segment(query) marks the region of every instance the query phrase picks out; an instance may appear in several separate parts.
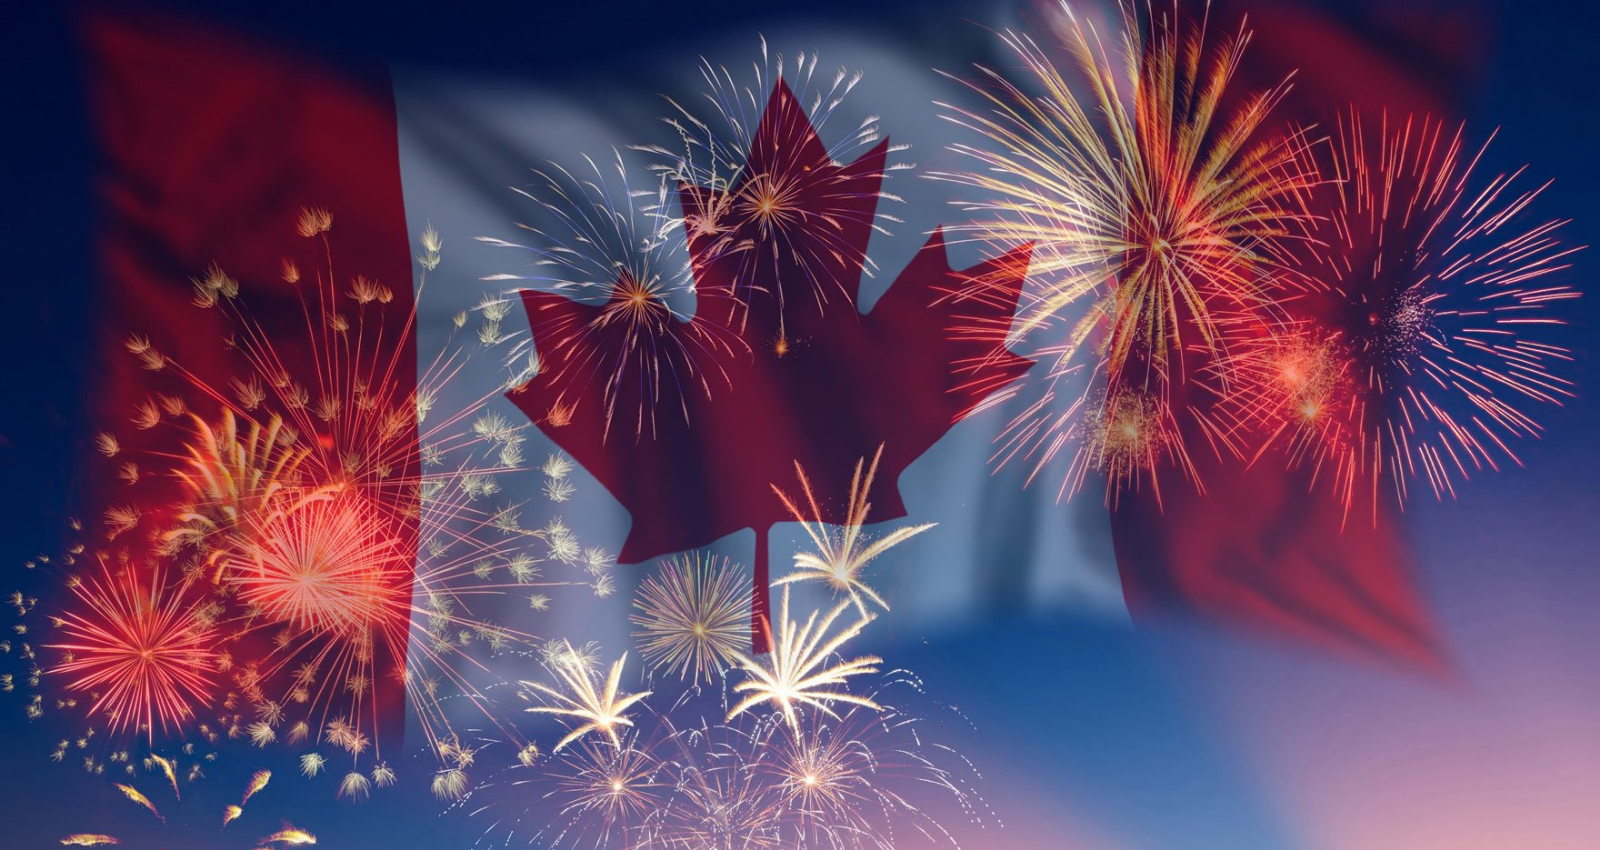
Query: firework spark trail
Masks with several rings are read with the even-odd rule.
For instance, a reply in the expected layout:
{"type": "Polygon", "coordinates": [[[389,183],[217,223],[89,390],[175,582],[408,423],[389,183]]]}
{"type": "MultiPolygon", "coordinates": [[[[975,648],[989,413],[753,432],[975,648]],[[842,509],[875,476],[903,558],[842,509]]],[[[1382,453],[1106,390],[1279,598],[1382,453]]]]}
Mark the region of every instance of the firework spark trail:
{"type": "Polygon", "coordinates": [[[129,801],[139,805],[149,811],[163,823],[167,820],[159,811],[152,801],[132,786],[120,783],[113,784],[129,801]]]}
{"type": "MultiPolygon", "coordinates": [[[[1014,324],[957,329],[952,332],[1025,348],[1046,365],[1040,396],[1007,424],[995,461],[1028,460],[1034,477],[1073,443],[1078,422],[1095,403],[1115,411],[1124,392],[1138,392],[1165,402],[1189,376],[1193,357],[1207,362],[1225,352],[1217,314],[1260,304],[1256,272],[1298,219],[1297,195],[1318,181],[1315,173],[1302,167],[1303,134],[1269,135],[1265,121],[1288,90],[1288,81],[1254,95],[1236,96],[1230,88],[1251,34],[1243,27],[1208,50],[1207,21],[1145,11],[1124,0],[1119,31],[1108,40],[1063,1],[1058,23],[1064,46],[1091,95],[1079,97],[1072,79],[1030,35],[1007,31],[1001,40],[1022,65],[1018,76],[978,65],[978,82],[963,82],[984,106],[979,111],[943,103],[947,120],[983,136],[983,144],[957,144],[953,150],[978,162],[979,171],[930,173],[929,177],[977,189],[977,198],[955,202],[981,219],[951,230],[1001,250],[1032,245],[1031,286],[1014,324]],[[1086,390],[1071,392],[1067,385],[1087,375],[1086,390]]],[[[1147,478],[1160,493],[1153,456],[1110,480],[1108,497],[1147,478]]],[[[1100,466],[1081,442],[1059,494],[1068,497],[1081,486],[1085,466],[1100,466]]],[[[1184,476],[1198,483],[1175,428],[1149,442],[1165,444],[1184,476]]],[[[986,284],[952,297],[981,298],[986,284]]],[[[1146,424],[1168,428],[1169,416],[1157,416],[1146,424]]]]}
{"type": "Polygon", "coordinates": [[[1572,382],[1561,374],[1573,360],[1572,353],[1550,341],[1552,327],[1565,323],[1560,310],[1580,293],[1551,277],[1567,270],[1576,248],[1559,241],[1564,221],[1531,219],[1531,206],[1549,183],[1529,188],[1516,184],[1525,169],[1480,181],[1473,174],[1490,142],[1473,151],[1464,143],[1464,130],[1430,118],[1366,121],[1353,111],[1339,119],[1332,142],[1307,154],[1307,159],[1338,179],[1308,194],[1303,237],[1284,246],[1267,294],[1289,314],[1276,323],[1245,315],[1229,325],[1235,339],[1226,368],[1234,375],[1211,427],[1241,455],[1254,461],[1276,446],[1292,467],[1305,467],[1334,490],[1349,515],[1357,500],[1368,501],[1376,523],[1382,486],[1403,506],[1418,478],[1440,499],[1455,494],[1455,482],[1507,460],[1521,464],[1510,442],[1542,432],[1531,410],[1572,396],[1572,382]]]}
{"type": "Polygon", "coordinates": [[[881,595],[864,582],[863,572],[870,562],[890,549],[934,527],[933,523],[899,528],[876,540],[870,540],[864,534],[864,526],[871,507],[867,499],[882,453],[881,445],[863,474],[864,460],[858,460],[852,479],[845,522],[838,532],[830,531],[820,519],[822,514],[803,468],[797,462],[795,468],[806,504],[803,508],[774,484],[773,489],[795,520],[801,524],[815,547],[814,551],[797,553],[794,558],[795,571],[773,583],[783,585],[801,581],[820,581],[837,593],[845,594],[863,617],[868,614],[867,599],[886,611],[890,608],[881,595]]]}
{"type": "Polygon", "coordinates": [[[175,762],[165,758],[156,753],[152,753],[148,756],[152,762],[159,767],[168,780],[176,798],[181,800],[181,794],[178,784],[175,762]]]}
{"type": "Polygon", "coordinates": [[[240,806],[247,804],[251,798],[265,788],[273,777],[271,771],[262,769],[254,772],[251,779],[247,784],[241,800],[240,806]]]}
{"type": "Polygon", "coordinates": [[[60,844],[68,846],[81,846],[86,847],[121,844],[120,840],[110,835],[90,833],[79,833],[66,836],[60,840],[60,844]]]}
{"type": "Polygon", "coordinates": [[[313,845],[317,843],[316,836],[305,830],[287,825],[284,828],[272,834],[262,838],[258,843],[263,845],[279,843],[292,846],[313,845]]]}
{"type": "Polygon", "coordinates": [[[714,677],[735,663],[739,654],[749,648],[751,587],[744,572],[725,557],[717,558],[697,552],[664,561],[659,570],[641,583],[634,605],[636,612],[630,616],[645,661],[655,670],[674,672],[680,678],[694,683],[712,682],[714,677]]]}
{"type": "Polygon", "coordinates": [[[206,703],[213,696],[214,633],[179,592],[167,586],[160,568],[141,569],[129,565],[117,570],[102,562],[100,575],[68,583],[83,611],[67,610],[57,616],[63,640],[47,646],[68,653],[71,658],[49,668],[52,673],[75,677],[66,686],[69,690],[98,692],[89,712],[104,714],[113,733],[137,726],[152,740],[156,729],[173,730],[195,716],[194,706],[206,703]]]}
{"type": "Polygon", "coordinates": [[[600,383],[606,436],[620,413],[636,435],[655,435],[658,409],[675,409],[687,420],[689,395],[713,396],[715,386],[726,389],[731,382],[721,362],[747,348],[737,336],[710,322],[691,320],[681,306],[696,289],[680,243],[656,233],[633,198],[654,195],[656,209],[666,205],[667,183],[659,181],[655,193],[635,191],[632,187],[620,153],[605,167],[585,156],[591,172],[580,177],[556,165],[551,172],[535,172],[542,184],[519,192],[555,222],[548,226],[518,225],[535,237],[533,246],[484,237],[478,241],[533,253],[534,275],[498,274],[484,278],[493,281],[524,281],[599,307],[598,311],[558,311],[553,319],[535,312],[531,336],[511,349],[512,360],[535,350],[540,370],[560,370],[575,397],[556,404],[576,404],[591,383],[600,383]],[[614,190],[606,175],[612,172],[622,188],[614,190]]]}

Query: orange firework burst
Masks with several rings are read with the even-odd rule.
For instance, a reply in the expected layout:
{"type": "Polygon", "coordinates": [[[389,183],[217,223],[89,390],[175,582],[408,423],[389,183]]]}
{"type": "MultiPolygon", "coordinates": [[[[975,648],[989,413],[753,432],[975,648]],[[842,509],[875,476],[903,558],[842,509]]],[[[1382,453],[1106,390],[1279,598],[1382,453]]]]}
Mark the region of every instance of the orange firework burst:
{"type": "Polygon", "coordinates": [[[1172,405],[1162,395],[1134,388],[1124,388],[1091,395],[1080,417],[1067,433],[1075,447],[1062,492],[1079,489],[1090,471],[1103,475],[1109,483],[1108,497],[1114,504],[1122,490],[1138,487],[1147,471],[1155,469],[1159,462],[1168,461],[1193,478],[1193,466],[1183,442],[1176,437],[1178,430],[1172,405]]]}
{"type": "MultiPolygon", "coordinates": [[[[275,495],[298,483],[298,469],[311,450],[294,444],[281,416],[269,416],[265,425],[251,420],[242,434],[239,419],[232,409],[225,408],[216,427],[191,412],[194,434],[187,443],[185,462],[174,471],[177,478],[185,485],[192,500],[179,515],[179,527],[163,535],[168,548],[175,551],[188,547],[207,553],[208,560],[214,562],[227,550],[223,536],[237,532],[239,523],[266,509],[275,495]]],[[[243,387],[250,408],[261,404],[255,393],[258,384],[243,387]]]]}
{"type": "MultiPolygon", "coordinates": [[[[979,198],[957,202],[983,219],[954,229],[1003,250],[1032,245],[1032,287],[1011,326],[958,329],[963,334],[989,335],[1009,347],[1026,346],[1045,366],[1046,391],[1009,424],[1000,458],[1028,457],[1037,472],[1059,454],[1077,420],[1098,403],[1106,420],[1119,419],[1125,392],[1170,397],[1188,373],[1191,356],[1210,361],[1224,350],[1218,314],[1259,303],[1257,271],[1299,216],[1294,199],[1316,179],[1299,158],[1304,136],[1267,133],[1264,122],[1288,89],[1287,82],[1261,93],[1241,97],[1229,90],[1251,35],[1243,28],[1209,48],[1206,21],[1153,13],[1122,3],[1120,51],[1108,50],[1099,32],[1062,3],[1059,26],[1067,50],[1092,95],[1080,99],[1076,84],[1030,36],[1009,31],[1001,36],[1024,70],[1020,78],[979,66],[979,81],[966,83],[986,107],[976,111],[946,104],[948,120],[982,134],[987,144],[954,146],[983,166],[979,171],[929,175],[979,190],[979,198]],[[1056,394],[1075,373],[1084,387],[1065,393],[1066,411],[1058,409],[1056,394]],[[1088,381],[1080,354],[1093,348],[1088,381]],[[1095,383],[1106,388],[1096,402],[1089,398],[1095,383]]],[[[1157,454],[1143,453],[1144,459],[1112,476],[1113,490],[1154,476],[1157,454]]],[[[975,291],[955,293],[953,297],[981,297],[988,282],[978,280],[975,291]]],[[[1077,488],[1081,469],[1067,476],[1064,494],[1077,488]]],[[[1171,430],[1160,442],[1171,444],[1179,435],[1171,430]]],[[[1192,466],[1178,465],[1192,479],[1192,466]]]]}
{"type": "Polygon", "coordinates": [[[1231,324],[1237,343],[1227,364],[1233,379],[1224,395],[1215,431],[1257,457],[1274,445],[1333,487],[1349,511],[1358,496],[1369,501],[1376,522],[1380,484],[1404,504],[1413,478],[1423,479],[1438,499],[1455,493],[1455,481],[1516,458],[1511,442],[1541,433],[1530,410],[1570,397],[1572,383],[1560,374],[1573,356],[1550,340],[1550,330],[1563,323],[1559,308],[1579,293],[1555,279],[1578,248],[1561,244],[1558,231],[1566,222],[1533,218],[1529,208],[1546,186],[1518,186],[1522,170],[1475,182],[1473,172],[1489,143],[1474,151],[1464,146],[1463,130],[1426,117],[1365,123],[1353,112],[1340,121],[1333,142],[1310,155],[1335,181],[1310,194],[1304,237],[1286,245],[1269,294],[1289,315],[1270,325],[1250,316],[1231,324]]]}
{"type": "Polygon", "coordinates": [[[89,713],[105,715],[111,731],[142,730],[151,741],[158,726],[163,732],[174,731],[195,716],[195,706],[204,705],[213,696],[216,665],[215,636],[212,626],[178,588],[169,587],[160,568],[110,567],[102,563],[102,575],[70,582],[78,608],[65,610],[57,617],[63,639],[48,646],[66,653],[64,660],[50,668],[49,672],[72,677],[66,686],[70,690],[96,693],[89,713]]]}

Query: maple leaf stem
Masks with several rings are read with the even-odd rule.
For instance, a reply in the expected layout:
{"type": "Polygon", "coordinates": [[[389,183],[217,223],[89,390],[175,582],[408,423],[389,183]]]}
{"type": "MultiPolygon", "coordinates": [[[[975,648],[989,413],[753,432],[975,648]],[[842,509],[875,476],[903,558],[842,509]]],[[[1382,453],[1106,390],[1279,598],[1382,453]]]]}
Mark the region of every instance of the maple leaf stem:
{"type": "Polygon", "coordinates": [[[770,639],[764,624],[770,621],[770,596],[769,541],[772,525],[764,529],[756,529],[753,565],[751,617],[751,652],[756,655],[764,654],[770,651],[770,639]]]}

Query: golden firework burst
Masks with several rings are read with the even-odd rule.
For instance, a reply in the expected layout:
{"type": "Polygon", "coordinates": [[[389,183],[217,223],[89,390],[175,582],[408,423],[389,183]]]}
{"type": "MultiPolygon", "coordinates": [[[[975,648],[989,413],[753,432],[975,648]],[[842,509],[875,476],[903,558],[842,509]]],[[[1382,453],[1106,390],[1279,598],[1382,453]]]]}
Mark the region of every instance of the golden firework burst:
{"type": "Polygon", "coordinates": [[[613,664],[602,685],[588,665],[575,660],[576,654],[568,643],[564,655],[556,655],[547,666],[566,687],[564,691],[539,682],[523,681],[522,685],[550,699],[553,705],[531,707],[526,711],[570,718],[580,722],[552,749],[558,751],[592,731],[605,734],[614,746],[622,747],[617,727],[633,725],[625,711],[651,694],[647,691],[630,695],[619,694],[621,676],[627,657],[626,653],[613,664]]]}
{"type": "Polygon", "coordinates": [[[725,557],[710,556],[695,552],[664,561],[658,572],[642,581],[631,618],[645,661],[655,669],[675,672],[679,677],[697,683],[711,680],[720,672],[736,663],[739,653],[749,647],[751,585],[743,571],[725,557]]]}
{"type": "Polygon", "coordinates": [[[882,596],[864,581],[863,573],[869,563],[890,549],[934,527],[933,523],[899,528],[877,539],[865,535],[863,530],[871,506],[867,499],[883,450],[882,444],[863,474],[863,460],[858,460],[852,477],[845,523],[833,530],[820,520],[822,514],[804,470],[797,461],[795,466],[805,503],[804,509],[774,484],[774,490],[795,520],[801,524],[815,547],[813,551],[797,553],[793,558],[796,571],[775,581],[775,586],[804,581],[818,581],[847,596],[863,617],[867,615],[866,599],[871,601],[887,612],[889,606],[882,596]]]}
{"type": "Polygon", "coordinates": [[[842,689],[851,677],[876,672],[881,659],[869,655],[835,662],[835,654],[871,621],[871,616],[862,617],[832,636],[827,635],[839,617],[851,604],[848,600],[838,604],[825,615],[813,610],[803,625],[790,617],[790,588],[784,587],[776,630],[768,623],[762,623],[768,633],[769,653],[758,658],[739,655],[740,668],[750,677],[735,685],[733,691],[748,695],[731,708],[727,716],[729,720],[767,702],[779,712],[792,729],[799,732],[799,706],[809,706],[829,716],[836,716],[829,704],[844,703],[875,709],[880,707],[870,699],[852,694],[842,689]]]}
{"type": "MultiPolygon", "coordinates": [[[[978,198],[959,202],[980,219],[952,229],[1003,250],[1032,245],[1031,284],[1016,321],[1002,331],[1005,346],[1025,348],[1046,364],[1047,397],[1069,375],[1084,371],[1083,351],[1092,347],[1090,374],[1107,389],[1106,400],[1119,405],[1124,386],[1166,395],[1191,372],[1190,359],[1209,362],[1223,351],[1218,313],[1260,303],[1259,270],[1304,214],[1299,195],[1319,180],[1299,154],[1308,146],[1303,133],[1269,133],[1266,120],[1288,89],[1288,81],[1256,94],[1240,95],[1231,86],[1251,36],[1245,27],[1211,45],[1206,21],[1158,13],[1123,0],[1120,32],[1107,39],[1063,1],[1057,27],[1080,80],[1062,68],[1030,35],[1007,31],[1001,38],[1020,63],[1020,75],[978,66],[978,81],[965,83],[984,106],[976,110],[945,103],[946,118],[983,136],[982,144],[957,144],[954,150],[979,162],[981,169],[930,175],[979,190],[978,198]]],[[[1019,453],[1034,459],[1035,473],[1059,453],[1061,438],[1087,406],[1081,394],[1065,414],[1033,404],[1008,425],[1009,458],[1019,453]]],[[[980,280],[959,297],[978,297],[992,283],[980,280]]],[[[995,336],[995,327],[972,330],[995,336]]]]}

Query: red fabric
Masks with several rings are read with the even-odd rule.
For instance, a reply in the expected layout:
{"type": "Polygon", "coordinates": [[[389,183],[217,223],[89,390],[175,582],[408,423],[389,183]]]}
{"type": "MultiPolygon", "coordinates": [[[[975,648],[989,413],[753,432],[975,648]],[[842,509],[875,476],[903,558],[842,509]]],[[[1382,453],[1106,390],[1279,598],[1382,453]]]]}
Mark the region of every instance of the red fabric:
{"type": "MultiPolygon", "coordinates": [[[[1125,597],[1136,620],[1178,613],[1296,637],[1327,647],[1438,670],[1445,664],[1425,605],[1414,585],[1402,518],[1391,501],[1379,505],[1375,524],[1371,504],[1356,506],[1346,523],[1344,508],[1324,480],[1313,489],[1306,471],[1289,469],[1269,456],[1248,470],[1235,460],[1218,460],[1197,428],[1185,436],[1206,491],[1200,494],[1174,473],[1159,502],[1151,491],[1123,495],[1112,512],[1113,536],[1125,597]]],[[[1451,114],[1462,77],[1471,67],[1473,18],[1448,14],[1421,27],[1403,16],[1361,21],[1352,14],[1338,18],[1302,3],[1250,4],[1249,25],[1255,33],[1236,84],[1239,91],[1268,89],[1294,70],[1293,89],[1276,116],[1284,126],[1328,126],[1339,111],[1451,114]]],[[[1212,11],[1213,27],[1225,22],[1231,32],[1243,3],[1212,11]]]]}
{"type": "MultiPolygon", "coordinates": [[[[333,213],[332,239],[340,282],[359,273],[389,285],[397,302],[386,314],[386,340],[404,339],[400,362],[415,364],[414,338],[399,332],[412,298],[410,254],[404,216],[392,92],[383,69],[330,69],[210,28],[158,14],[99,11],[86,14],[83,23],[94,130],[100,147],[99,287],[87,312],[100,323],[89,343],[100,352],[89,407],[98,426],[114,432],[132,451],[174,452],[175,429],[136,430],[127,419],[134,406],[163,391],[182,392],[195,413],[214,418],[222,407],[197,396],[174,370],[145,371],[123,346],[131,333],[139,333],[205,384],[227,389],[233,376],[245,374],[241,357],[226,347],[230,326],[222,312],[194,307],[190,282],[214,263],[240,283],[240,301],[270,335],[287,341],[278,348],[288,372],[313,387],[310,352],[295,343],[306,339],[305,321],[295,291],[280,279],[280,260],[309,244],[294,231],[301,207],[322,207],[333,213]]],[[[86,497],[95,512],[127,501],[113,475],[90,475],[86,497]]],[[[144,481],[139,490],[142,510],[172,504],[178,482],[144,481]]],[[[415,389],[415,367],[397,373],[399,398],[415,389]]],[[[379,700],[399,710],[404,700],[379,700]]],[[[402,721],[400,712],[379,725],[402,721]]]]}

